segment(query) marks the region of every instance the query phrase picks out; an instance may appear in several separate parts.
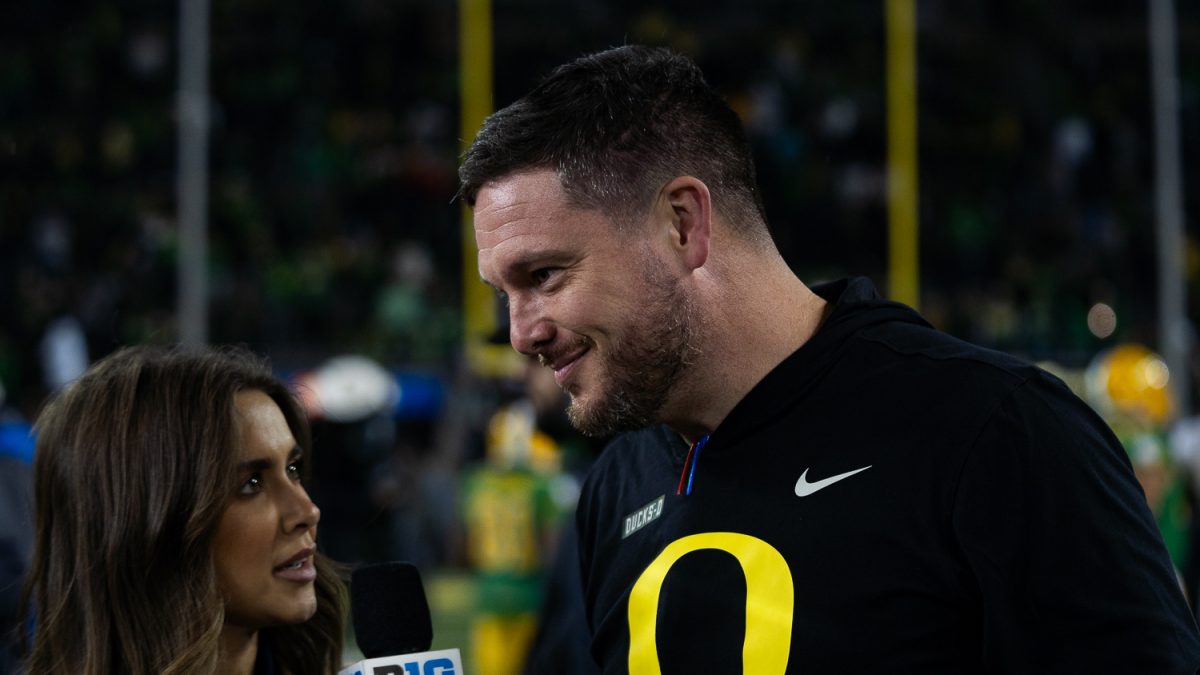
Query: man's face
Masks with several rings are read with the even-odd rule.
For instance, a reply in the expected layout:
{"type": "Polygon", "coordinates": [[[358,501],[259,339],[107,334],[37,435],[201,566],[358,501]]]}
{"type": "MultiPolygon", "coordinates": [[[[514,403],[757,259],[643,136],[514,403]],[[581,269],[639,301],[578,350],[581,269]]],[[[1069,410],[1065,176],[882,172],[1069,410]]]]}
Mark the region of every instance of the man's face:
{"type": "Polygon", "coordinates": [[[661,419],[680,377],[695,356],[691,303],[682,286],[654,251],[652,230],[641,227],[622,233],[599,211],[571,207],[554,171],[541,170],[515,174],[487,184],[478,194],[473,218],[482,279],[507,296],[511,322],[510,337],[515,350],[537,357],[554,371],[556,381],[572,399],[568,411],[572,423],[583,432],[597,436],[646,426],[661,419]]]}

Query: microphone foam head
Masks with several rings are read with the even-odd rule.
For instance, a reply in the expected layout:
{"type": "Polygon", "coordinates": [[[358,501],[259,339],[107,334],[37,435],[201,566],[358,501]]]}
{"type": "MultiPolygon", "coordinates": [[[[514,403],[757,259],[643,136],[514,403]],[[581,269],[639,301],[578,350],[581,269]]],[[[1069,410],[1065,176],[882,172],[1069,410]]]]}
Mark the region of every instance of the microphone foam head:
{"type": "Polygon", "coordinates": [[[358,646],[366,658],[372,658],[428,651],[432,641],[432,629],[429,609],[418,570],[412,564],[404,562],[389,562],[364,566],[353,571],[351,579],[351,605],[354,627],[358,646]]]}

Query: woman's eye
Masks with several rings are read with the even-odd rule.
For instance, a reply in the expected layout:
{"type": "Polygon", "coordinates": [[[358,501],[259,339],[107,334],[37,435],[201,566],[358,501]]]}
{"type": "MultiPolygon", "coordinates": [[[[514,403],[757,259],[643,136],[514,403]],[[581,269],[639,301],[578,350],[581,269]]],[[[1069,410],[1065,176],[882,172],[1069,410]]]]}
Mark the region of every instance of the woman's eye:
{"type": "Polygon", "coordinates": [[[252,495],[261,492],[263,488],[263,481],[261,475],[256,473],[251,476],[243,483],[239,489],[239,495],[252,495]]]}
{"type": "Polygon", "coordinates": [[[298,461],[287,464],[287,474],[294,480],[300,480],[302,476],[302,472],[303,462],[298,461]]]}

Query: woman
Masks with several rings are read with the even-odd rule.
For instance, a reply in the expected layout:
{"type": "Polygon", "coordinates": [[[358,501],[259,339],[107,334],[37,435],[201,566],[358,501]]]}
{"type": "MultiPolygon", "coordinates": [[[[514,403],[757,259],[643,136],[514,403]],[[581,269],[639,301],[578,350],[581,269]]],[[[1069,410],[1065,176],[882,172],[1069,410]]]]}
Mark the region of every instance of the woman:
{"type": "Polygon", "coordinates": [[[286,387],[257,358],[242,350],[189,350],[139,347],[124,349],[99,362],[48,406],[38,419],[35,470],[37,541],[26,597],[35,618],[29,673],[272,673],[328,675],[339,667],[346,605],[345,589],[330,563],[314,551],[319,514],[300,482],[310,439],[306,419],[286,387]]]}

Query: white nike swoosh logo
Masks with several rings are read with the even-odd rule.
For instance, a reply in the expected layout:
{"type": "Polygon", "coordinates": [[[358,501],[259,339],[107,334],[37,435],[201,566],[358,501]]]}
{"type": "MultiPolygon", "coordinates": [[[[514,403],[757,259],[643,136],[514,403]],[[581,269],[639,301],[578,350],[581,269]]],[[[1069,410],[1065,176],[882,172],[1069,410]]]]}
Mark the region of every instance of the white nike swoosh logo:
{"type": "Polygon", "coordinates": [[[808,496],[826,487],[844,479],[871,468],[871,465],[854,470],[810,483],[806,479],[808,468],[804,471],[798,480],[795,487],[795,494],[799,497],[803,497],[808,496]]]}

